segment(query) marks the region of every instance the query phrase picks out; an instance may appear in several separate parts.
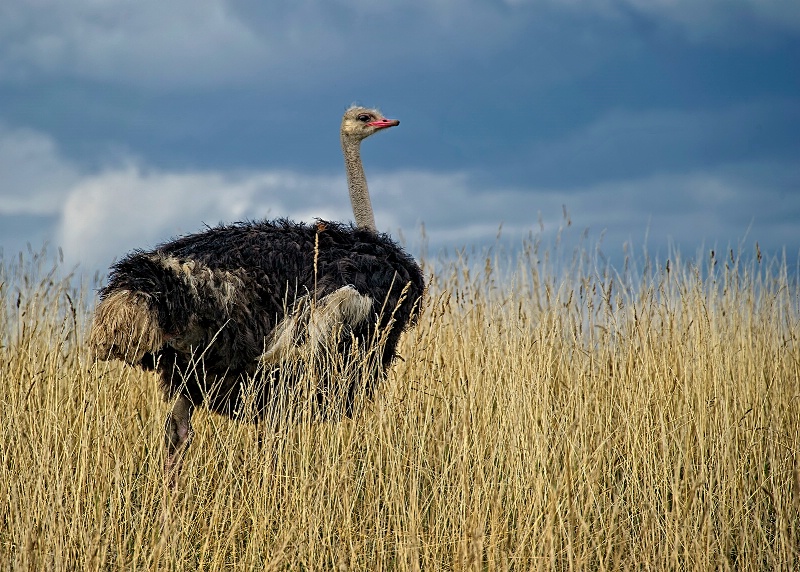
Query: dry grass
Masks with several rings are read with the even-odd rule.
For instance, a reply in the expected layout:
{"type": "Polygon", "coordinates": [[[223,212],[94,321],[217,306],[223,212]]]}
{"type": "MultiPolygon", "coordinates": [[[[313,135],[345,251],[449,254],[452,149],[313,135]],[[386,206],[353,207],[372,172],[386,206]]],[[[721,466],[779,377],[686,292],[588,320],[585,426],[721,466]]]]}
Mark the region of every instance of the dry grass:
{"type": "Polygon", "coordinates": [[[509,269],[492,259],[477,274],[469,261],[438,265],[419,326],[402,342],[401,355],[376,401],[354,419],[336,423],[290,423],[257,439],[259,429],[200,412],[194,417],[196,436],[187,457],[180,493],[162,506],[163,422],[168,406],[160,401],[155,377],[118,363],[91,364],[84,338],[87,315],[94,300],[89,290],[78,292],[36,255],[0,265],[0,400],[3,418],[0,446],[0,568],[11,570],[163,569],[168,570],[507,570],[791,570],[800,567],[800,344],[800,293],[784,262],[755,259],[742,265],[730,256],[655,265],[633,277],[598,273],[583,255],[557,272],[533,243],[509,269]]]}

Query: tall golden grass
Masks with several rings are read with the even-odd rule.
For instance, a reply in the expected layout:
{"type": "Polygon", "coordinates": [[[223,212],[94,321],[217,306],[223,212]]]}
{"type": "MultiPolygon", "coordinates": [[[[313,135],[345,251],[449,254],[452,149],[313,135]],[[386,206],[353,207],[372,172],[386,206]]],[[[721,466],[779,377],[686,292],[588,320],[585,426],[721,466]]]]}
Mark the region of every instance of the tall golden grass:
{"type": "Polygon", "coordinates": [[[195,436],[176,495],[163,498],[163,423],[168,407],[160,398],[155,376],[117,363],[92,363],[83,337],[95,296],[41,256],[30,254],[0,264],[0,404],[0,568],[10,570],[782,570],[800,568],[800,290],[785,261],[710,252],[692,261],[649,262],[638,272],[599,270],[594,257],[581,254],[559,267],[550,253],[531,241],[513,262],[501,257],[429,263],[430,292],[418,325],[403,341],[397,361],[376,399],[350,421],[312,423],[297,419],[270,431],[198,411],[194,418],[195,436]]]}

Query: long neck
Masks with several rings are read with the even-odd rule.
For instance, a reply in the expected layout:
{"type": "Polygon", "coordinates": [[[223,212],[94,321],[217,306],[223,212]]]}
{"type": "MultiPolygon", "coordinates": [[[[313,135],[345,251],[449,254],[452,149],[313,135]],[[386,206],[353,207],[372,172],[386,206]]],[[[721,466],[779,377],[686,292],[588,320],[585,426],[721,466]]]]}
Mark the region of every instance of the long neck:
{"type": "Polygon", "coordinates": [[[360,155],[360,141],[349,139],[342,137],[342,144],[348,183],[350,197],[356,224],[359,228],[365,228],[377,232],[366,179],[360,155]]]}

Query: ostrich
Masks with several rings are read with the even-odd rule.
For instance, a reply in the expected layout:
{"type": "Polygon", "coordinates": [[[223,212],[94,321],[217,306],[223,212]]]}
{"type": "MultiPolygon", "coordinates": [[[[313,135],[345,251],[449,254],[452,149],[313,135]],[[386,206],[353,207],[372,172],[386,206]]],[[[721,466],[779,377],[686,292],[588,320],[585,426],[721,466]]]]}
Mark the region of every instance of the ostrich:
{"type": "MultiPolygon", "coordinates": [[[[341,126],[341,139],[355,224],[318,220],[310,225],[283,219],[222,225],[159,245],[152,251],[135,250],[111,266],[108,284],[101,290],[89,338],[95,357],[104,360],[117,359],[158,373],[165,399],[174,403],[165,423],[165,480],[174,489],[184,454],[192,438],[191,415],[198,406],[235,419],[242,419],[243,392],[260,368],[289,371],[305,348],[317,356],[332,348],[344,356],[354,347],[367,347],[379,336],[382,340],[374,370],[362,385],[368,399],[393,360],[402,331],[415,323],[416,307],[424,292],[424,277],[418,264],[387,235],[377,232],[360,155],[360,142],[374,133],[399,124],[373,109],[353,106],[345,112],[341,126]]],[[[348,378],[348,387],[338,388],[345,396],[344,415],[352,415],[353,397],[362,384],[348,378]]],[[[265,383],[258,388],[256,421],[265,415],[272,385],[265,383]]],[[[294,368],[295,375],[302,375],[302,368],[294,368]]]]}

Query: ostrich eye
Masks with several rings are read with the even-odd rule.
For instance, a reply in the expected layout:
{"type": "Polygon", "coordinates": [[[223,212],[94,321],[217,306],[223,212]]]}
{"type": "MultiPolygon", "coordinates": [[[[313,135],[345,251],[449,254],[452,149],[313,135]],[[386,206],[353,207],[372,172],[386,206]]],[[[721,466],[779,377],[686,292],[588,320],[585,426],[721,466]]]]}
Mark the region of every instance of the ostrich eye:
{"type": "Polygon", "coordinates": [[[357,116],[357,119],[362,122],[368,122],[371,118],[371,116],[367,114],[361,114],[357,116]]]}

